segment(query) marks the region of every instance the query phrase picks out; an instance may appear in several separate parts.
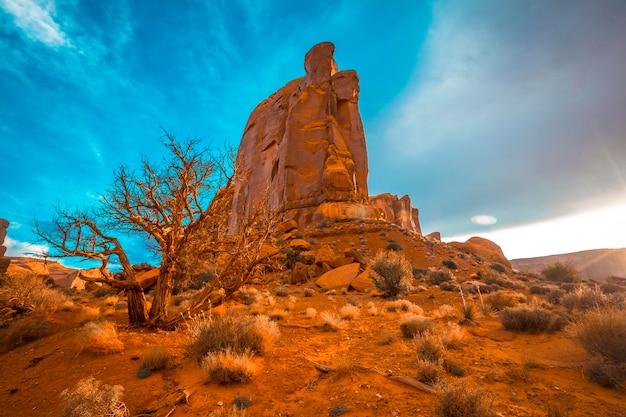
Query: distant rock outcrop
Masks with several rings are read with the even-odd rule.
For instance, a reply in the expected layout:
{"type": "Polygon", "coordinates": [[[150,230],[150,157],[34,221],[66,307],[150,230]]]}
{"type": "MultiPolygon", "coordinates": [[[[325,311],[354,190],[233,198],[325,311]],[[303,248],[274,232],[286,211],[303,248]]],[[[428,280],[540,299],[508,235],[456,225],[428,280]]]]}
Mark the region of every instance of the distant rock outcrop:
{"type": "Polygon", "coordinates": [[[488,261],[500,263],[510,269],[512,267],[510,262],[504,255],[501,248],[495,243],[487,239],[479,237],[473,237],[464,242],[450,242],[449,245],[452,246],[461,251],[475,255],[480,256],[488,261]]]}
{"type": "Polygon", "coordinates": [[[0,257],[4,256],[4,253],[5,255],[7,249],[3,244],[7,234],[7,230],[9,225],[8,221],[4,219],[0,219],[0,257]]]}
{"type": "Polygon", "coordinates": [[[556,263],[569,264],[577,268],[583,278],[598,281],[604,281],[611,276],[626,277],[626,248],[620,249],[600,249],[538,257],[512,260],[511,263],[515,269],[529,272],[540,273],[542,269],[549,265],[556,263]]]}
{"type": "Polygon", "coordinates": [[[380,210],[380,216],[385,220],[401,227],[415,232],[421,235],[421,229],[419,221],[419,214],[418,209],[413,207],[411,203],[410,197],[406,195],[400,198],[396,195],[385,193],[375,196],[371,196],[369,200],[371,204],[380,210]]]}

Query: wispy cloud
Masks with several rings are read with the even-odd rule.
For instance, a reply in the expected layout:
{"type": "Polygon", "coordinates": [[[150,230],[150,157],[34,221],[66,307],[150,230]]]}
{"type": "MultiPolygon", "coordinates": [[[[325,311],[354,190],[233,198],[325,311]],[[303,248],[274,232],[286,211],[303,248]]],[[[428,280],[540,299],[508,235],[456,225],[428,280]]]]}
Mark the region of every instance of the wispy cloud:
{"type": "Polygon", "coordinates": [[[51,47],[71,46],[71,43],[64,32],[60,29],[59,24],[55,21],[53,17],[55,13],[54,1],[42,2],[38,3],[33,0],[0,0],[0,7],[13,16],[15,23],[25,34],[29,38],[33,40],[39,41],[51,47]]]}
{"type": "Polygon", "coordinates": [[[12,239],[7,236],[4,242],[4,246],[8,248],[4,256],[15,257],[26,257],[41,256],[48,253],[49,249],[48,245],[33,244],[28,242],[24,242],[12,239]]]}

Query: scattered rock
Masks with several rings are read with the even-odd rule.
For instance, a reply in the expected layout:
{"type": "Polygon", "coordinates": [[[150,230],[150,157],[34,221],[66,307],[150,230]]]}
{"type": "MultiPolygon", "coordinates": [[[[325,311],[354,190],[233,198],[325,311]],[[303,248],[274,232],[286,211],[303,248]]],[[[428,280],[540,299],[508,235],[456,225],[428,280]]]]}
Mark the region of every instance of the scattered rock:
{"type": "Polygon", "coordinates": [[[360,264],[356,263],[352,263],[332,270],[325,273],[316,281],[316,284],[321,287],[336,288],[347,288],[358,275],[360,264]]]}

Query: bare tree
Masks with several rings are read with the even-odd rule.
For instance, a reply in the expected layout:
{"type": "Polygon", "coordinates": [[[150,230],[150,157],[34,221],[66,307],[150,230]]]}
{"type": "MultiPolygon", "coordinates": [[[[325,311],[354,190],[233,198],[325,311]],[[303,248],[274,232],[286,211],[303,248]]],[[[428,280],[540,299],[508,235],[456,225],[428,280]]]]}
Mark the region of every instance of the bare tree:
{"type": "Polygon", "coordinates": [[[122,246],[117,238],[107,235],[103,229],[96,223],[97,214],[93,212],[81,211],[71,212],[66,209],[57,208],[55,216],[52,221],[53,228],[44,230],[36,221],[34,226],[35,232],[42,240],[50,246],[54,257],[79,257],[85,259],[92,259],[100,261],[101,278],[89,278],[81,275],[82,279],[104,283],[117,289],[126,291],[128,300],[128,306],[129,324],[141,326],[146,324],[148,319],[143,289],[136,279],[135,274],[122,246]],[[122,267],[122,279],[117,279],[108,271],[107,266],[113,256],[117,257],[122,267]]]}

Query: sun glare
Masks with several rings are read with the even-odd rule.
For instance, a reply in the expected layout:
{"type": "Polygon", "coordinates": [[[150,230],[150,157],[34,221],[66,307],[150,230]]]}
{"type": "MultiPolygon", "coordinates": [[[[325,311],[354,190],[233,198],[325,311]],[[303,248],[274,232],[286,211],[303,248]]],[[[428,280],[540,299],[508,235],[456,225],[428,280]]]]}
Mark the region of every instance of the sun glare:
{"type": "Polygon", "coordinates": [[[530,224],[517,227],[469,235],[443,237],[443,241],[464,241],[473,236],[480,236],[493,241],[501,247],[505,255],[510,259],[533,257],[574,252],[592,249],[607,248],[621,248],[626,247],[626,202],[622,204],[602,209],[560,218],[549,221],[530,224]]]}

